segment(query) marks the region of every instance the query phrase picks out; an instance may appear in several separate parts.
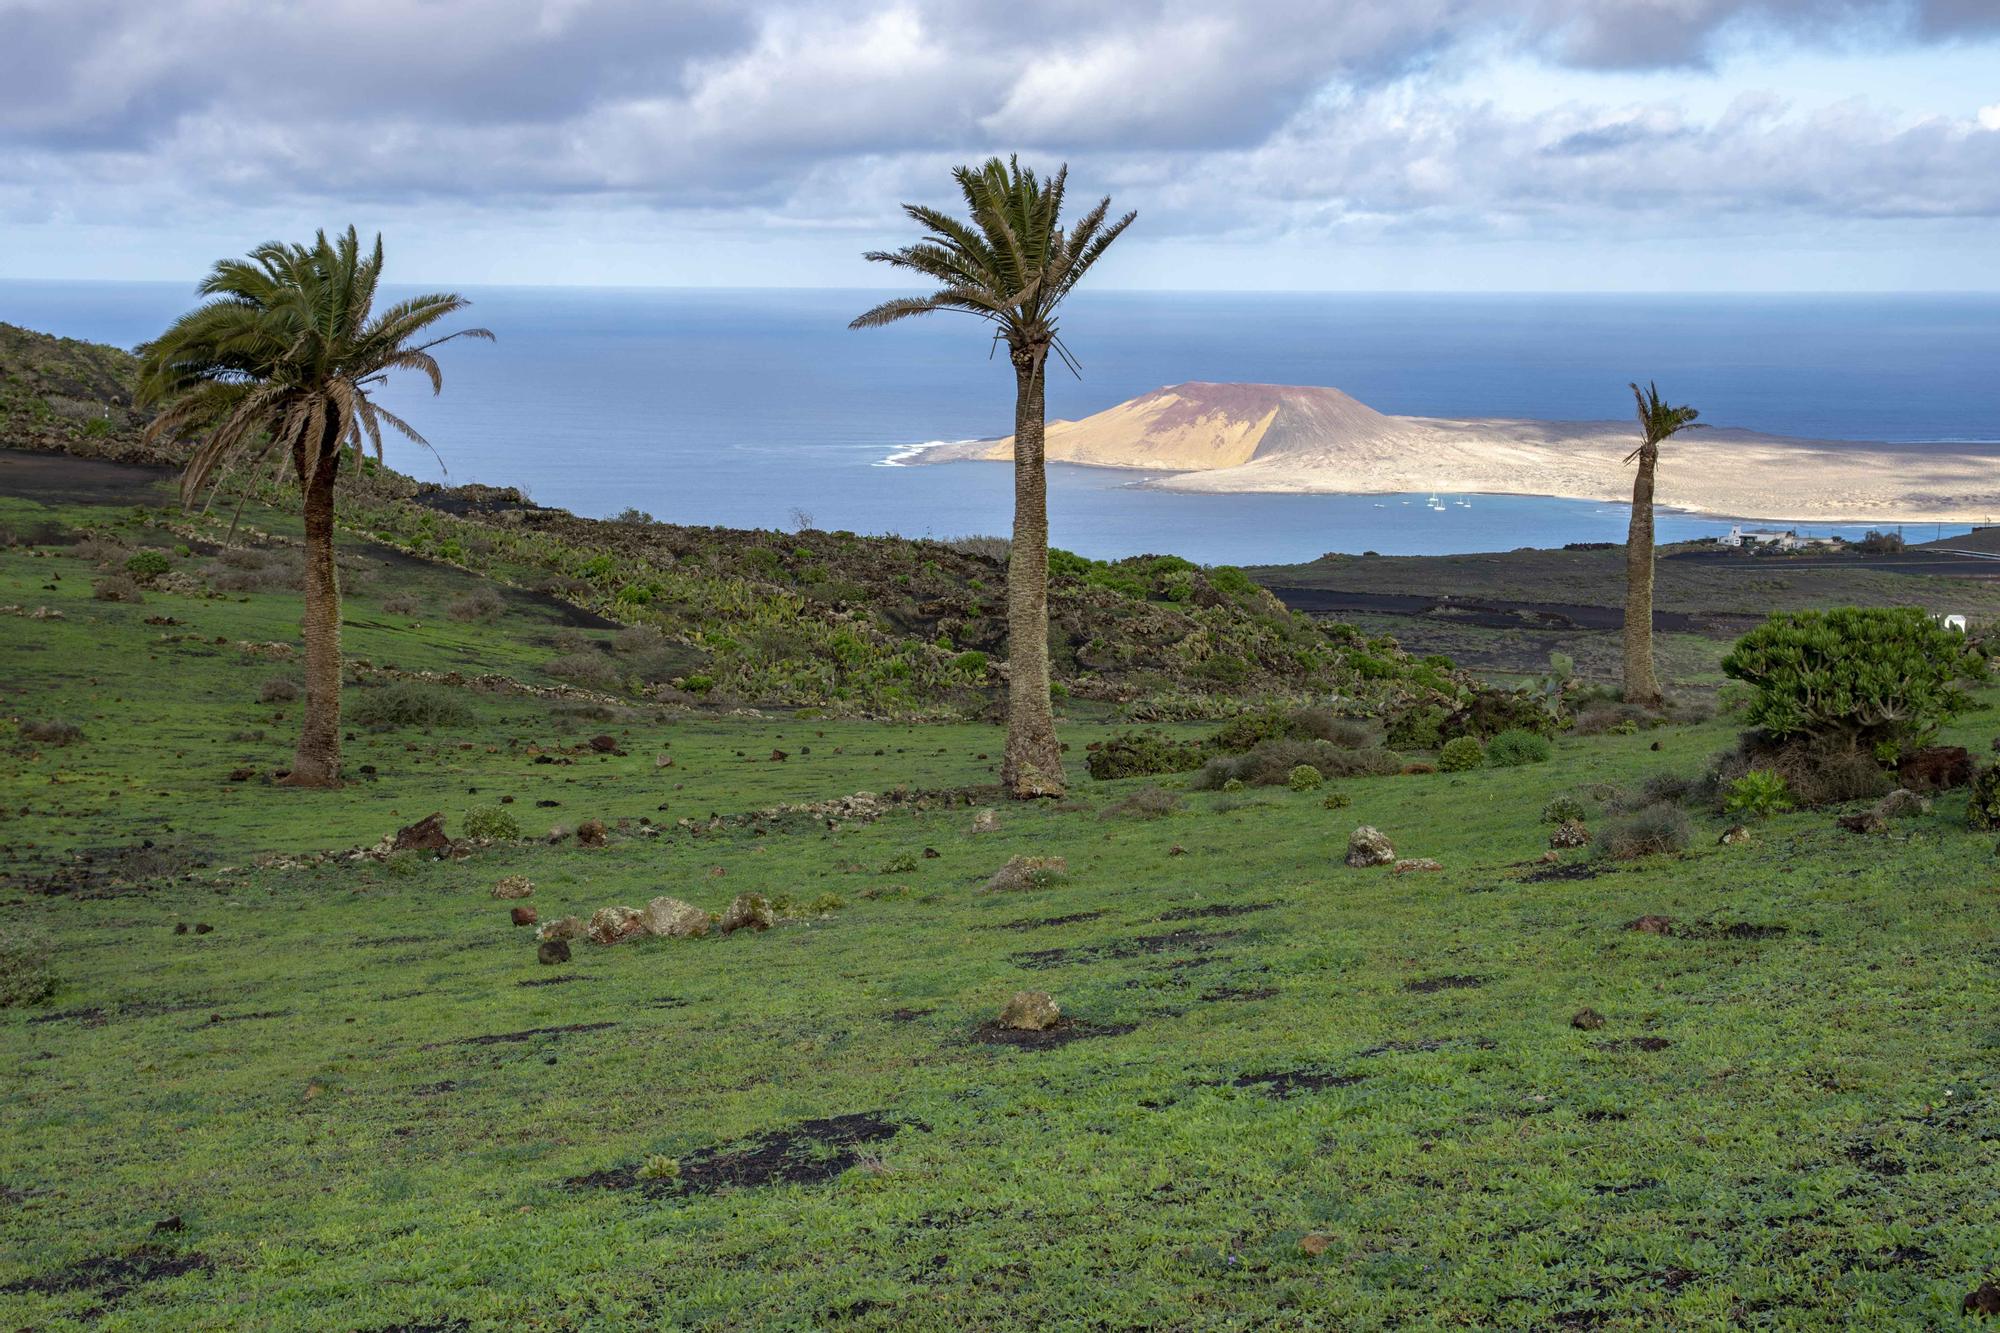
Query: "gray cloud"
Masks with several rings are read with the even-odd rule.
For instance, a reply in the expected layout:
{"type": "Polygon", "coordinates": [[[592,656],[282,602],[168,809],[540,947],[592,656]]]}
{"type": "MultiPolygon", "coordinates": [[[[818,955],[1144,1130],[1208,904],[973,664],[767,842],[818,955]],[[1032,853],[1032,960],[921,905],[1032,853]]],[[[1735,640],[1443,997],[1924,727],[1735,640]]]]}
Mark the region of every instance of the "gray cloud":
{"type": "Polygon", "coordinates": [[[602,198],[698,219],[755,216],[763,226],[878,226],[895,198],[930,196],[949,162],[1005,149],[1076,159],[1082,179],[1148,201],[1149,226],[1165,233],[1241,229],[1260,214],[1294,227],[1486,226],[1649,203],[1740,214],[1770,210],[1892,217],[2000,215],[2000,133],[1938,122],[1899,124],[1861,106],[1795,113],[1750,99],[1708,124],[1669,106],[1571,109],[1523,118],[1434,93],[1432,69],[1509,50],[1592,70],[1695,66],[1733,39],[1826,44],[1942,42],[2000,32],[1994,0],[1267,0],[1250,6],[1161,0],[1078,6],[1068,0],[769,0],[753,7],[738,0],[321,0],[310,6],[240,4],[240,0],[0,0],[0,203],[15,217],[208,205],[243,197],[521,207],[602,198]]]}

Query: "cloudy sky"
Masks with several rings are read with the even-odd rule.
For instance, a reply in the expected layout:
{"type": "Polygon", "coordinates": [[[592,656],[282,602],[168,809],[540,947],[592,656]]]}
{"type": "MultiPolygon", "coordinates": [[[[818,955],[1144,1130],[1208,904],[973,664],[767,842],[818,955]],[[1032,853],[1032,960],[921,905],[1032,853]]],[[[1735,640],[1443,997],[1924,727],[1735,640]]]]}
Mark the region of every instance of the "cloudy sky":
{"type": "Polygon", "coordinates": [[[2000,290],[2000,0],[1061,0],[313,0],[0,0],[0,277],[191,278],[217,256],[348,221],[387,233],[396,278],[443,282],[880,286],[859,253],[903,238],[898,200],[949,201],[948,167],[996,152],[1071,166],[1074,185],[1142,215],[1103,269],[1104,285],[1148,288],[2000,290]]]}

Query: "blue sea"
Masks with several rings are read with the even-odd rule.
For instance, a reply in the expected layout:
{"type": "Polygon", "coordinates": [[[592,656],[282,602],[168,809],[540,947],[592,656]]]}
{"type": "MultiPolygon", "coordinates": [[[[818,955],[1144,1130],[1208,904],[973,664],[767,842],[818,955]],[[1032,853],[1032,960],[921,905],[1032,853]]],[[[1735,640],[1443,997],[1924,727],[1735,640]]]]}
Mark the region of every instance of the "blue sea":
{"type": "MultiPolygon", "coordinates": [[[[597,516],[634,508],[680,523],[788,528],[801,510],[820,528],[945,537],[1008,531],[1011,471],[999,464],[896,465],[914,446],[1011,432],[1013,376],[974,321],[948,314],[886,330],[850,332],[845,323],[882,293],[828,290],[472,288],[470,320],[493,329],[497,343],[459,342],[443,349],[446,390],[435,400],[414,380],[390,386],[383,401],[426,433],[436,453],[394,441],[389,461],[418,477],[519,485],[538,501],[597,516]]],[[[1244,380],[1335,386],[1388,414],[1622,419],[1631,408],[1627,381],[1650,379],[1718,424],[1799,436],[1927,442],[2000,439],[2000,296],[1734,296],[1085,293],[1073,298],[1064,336],[1082,363],[1082,378],[1051,377],[1050,416],[1074,418],[1183,379],[1244,380]]],[[[1183,495],[1134,488],[1134,473],[1056,466],[1051,477],[1052,542],[1098,558],[1168,550],[1208,563],[1292,562],[1327,552],[1446,553],[1623,539],[1628,514],[1620,504],[1451,494],[1441,513],[1410,497],[1183,495]]],[[[0,321],[128,347],[150,337],[194,299],[182,284],[0,281],[0,321]]],[[[1663,540],[1725,531],[1728,520],[1663,513],[1663,540]]],[[[1913,540],[1963,529],[1910,527],[1913,540]]]]}

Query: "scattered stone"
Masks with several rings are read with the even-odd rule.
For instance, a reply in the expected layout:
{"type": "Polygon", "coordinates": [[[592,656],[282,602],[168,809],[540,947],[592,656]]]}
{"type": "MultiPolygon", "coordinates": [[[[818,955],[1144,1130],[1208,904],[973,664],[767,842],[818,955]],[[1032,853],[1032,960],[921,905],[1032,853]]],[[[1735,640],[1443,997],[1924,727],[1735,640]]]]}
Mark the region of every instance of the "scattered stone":
{"type": "Polygon", "coordinates": [[[511,909],[511,916],[512,924],[517,927],[532,925],[536,923],[538,914],[535,908],[531,906],[517,906],[511,909]]]}
{"type": "Polygon", "coordinates": [[[1584,1008],[1576,1013],[1569,1022],[1575,1030],[1594,1031],[1605,1027],[1606,1019],[1594,1010],[1589,1008],[1584,1008]]]}
{"type": "Polygon", "coordinates": [[[1396,860],[1392,867],[1392,874],[1400,875],[1410,873],[1443,871],[1441,863],[1432,858],[1405,858],[1396,860]]]}
{"type": "Polygon", "coordinates": [[[183,921],[175,923],[174,932],[177,935],[186,935],[189,929],[188,924],[183,921]]]}
{"type": "Polygon", "coordinates": [[[1663,916],[1648,914],[1640,917],[1628,923],[1626,929],[1643,933],[1659,935],[1667,935],[1672,933],[1672,919],[1663,916]]]}
{"type": "Polygon", "coordinates": [[[1718,839],[1718,845],[1737,845],[1748,844],[1753,840],[1750,830],[1744,825],[1739,824],[1731,827],[1723,832],[1718,839]]]}
{"type": "Polygon", "coordinates": [[[571,958],[571,949],[566,939],[561,938],[543,939],[537,946],[537,959],[541,965],[556,965],[569,962],[571,958]]]}
{"type": "Polygon", "coordinates": [[[614,753],[619,748],[616,739],[608,734],[601,734],[591,738],[588,743],[592,750],[599,753],[614,753]]]}
{"type": "Polygon", "coordinates": [[[445,832],[444,816],[435,812],[413,824],[397,830],[393,837],[391,851],[444,851],[449,849],[450,841],[445,832]]]}
{"type": "Polygon", "coordinates": [[[1951,789],[1969,785],[1973,777],[1973,764],[1967,748],[1952,746],[1934,746],[1914,750],[1902,756],[1897,765],[1897,775],[1900,786],[1918,793],[1951,789]]]}
{"type": "Polygon", "coordinates": [[[775,923],[775,912],[765,897],[755,893],[738,894],[720,918],[719,929],[724,935],[745,928],[758,932],[770,929],[775,923]]]}
{"type": "Polygon", "coordinates": [[[930,847],[925,847],[922,854],[925,859],[939,859],[942,855],[936,848],[930,847]]]}
{"type": "Polygon", "coordinates": [[[606,906],[596,910],[584,930],[585,935],[597,944],[608,945],[649,933],[642,913],[637,909],[624,906],[606,906]]]}
{"type": "Polygon", "coordinates": [[[1333,1244],[1332,1238],[1322,1233],[1312,1232],[1302,1237],[1300,1241],[1300,1249],[1309,1256],[1316,1257],[1325,1253],[1333,1244]]]}
{"type": "Polygon", "coordinates": [[[660,896],[652,899],[642,913],[637,914],[641,929],[646,933],[665,938],[700,938],[708,933],[711,923],[708,913],[681,900],[668,896],[660,896]]]}
{"type": "Polygon", "coordinates": [[[785,762],[788,758],[788,753],[781,749],[773,749],[770,754],[769,759],[770,762],[785,762]]]}
{"type": "Polygon", "coordinates": [[[1581,821],[1576,819],[1566,819],[1556,826],[1550,835],[1548,842],[1550,849],[1573,849],[1587,846],[1592,838],[1587,826],[1581,821]]]}
{"type": "Polygon", "coordinates": [[[607,840],[607,828],[602,821],[594,819],[586,819],[579,824],[576,830],[576,838],[579,845],[585,847],[603,847],[607,840]]]}
{"type": "Polygon", "coordinates": [[[525,875],[509,875],[497,881],[492,891],[492,896],[497,899],[507,900],[527,898],[533,895],[534,885],[525,875]]]}
{"type": "Polygon", "coordinates": [[[257,769],[250,767],[239,767],[231,771],[228,775],[228,780],[232,782],[243,782],[251,780],[257,776],[257,769]]]}
{"type": "Polygon", "coordinates": [[[675,763],[674,759],[670,756],[665,754],[656,755],[654,762],[656,769],[662,770],[674,767],[675,763]]]}
{"type": "Polygon", "coordinates": [[[215,928],[210,923],[202,922],[197,922],[194,928],[194,933],[199,936],[212,933],[215,928]]]}
{"type": "Polygon", "coordinates": [[[1345,863],[1351,868],[1364,868],[1391,864],[1396,861],[1395,850],[1387,837],[1374,827],[1365,825],[1356,828],[1350,835],[1345,863]]]}
{"type": "Polygon", "coordinates": [[[1888,832],[1888,821],[1875,807],[1865,811],[1839,817],[1837,821],[1838,826],[1847,831],[1862,835],[1878,835],[1888,832]]]}
{"type": "Polygon", "coordinates": [[[1015,994],[1000,1013],[999,1021],[1002,1026],[1016,1030],[1043,1031],[1054,1027],[1061,1017],[1061,1009],[1050,995],[1041,991],[1023,991],[1015,994]]]}
{"type": "Polygon", "coordinates": [[[2000,1286],[1991,1281],[1983,1282],[1964,1297],[1961,1308],[1963,1313],[1985,1317],[2000,1314],[2000,1286]]]}
{"type": "Polygon", "coordinates": [[[1541,854],[1537,859],[1537,864],[1552,865],[1559,863],[1561,858],[1556,850],[1551,849],[1541,854]]]}
{"type": "Polygon", "coordinates": [[[537,938],[544,941],[571,940],[584,937],[586,933],[585,923],[578,917],[570,915],[539,925],[537,931],[537,938]]]}
{"type": "Polygon", "coordinates": [[[972,832],[976,834],[996,832],[1000,826],[998,814],[992,809],[978,811],[974,816],[972,823],[972,832]]]}

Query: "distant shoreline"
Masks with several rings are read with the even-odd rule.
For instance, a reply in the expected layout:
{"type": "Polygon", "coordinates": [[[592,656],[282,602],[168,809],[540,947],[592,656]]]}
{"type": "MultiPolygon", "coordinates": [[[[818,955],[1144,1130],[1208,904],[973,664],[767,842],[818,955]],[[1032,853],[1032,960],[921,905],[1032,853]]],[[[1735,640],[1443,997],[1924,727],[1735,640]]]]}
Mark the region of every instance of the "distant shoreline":
{"type": "MultiPolygon", "coordinates": [[[[1088,419],[1049,423],[1049,462],[1150,475],[1134,487],[1181,494],[1408,495],[1498,496],[1629,504],[1633,473],[1623,460],[1636,441],[1625,422],[1371,416],[1366,434],[1292,438],[1276,449],[1244,434],[1224,413],[1197,402],[1201,415],[1190,433],[1185,406],[1179,435],[1164,438],[1126,404],[1088,419]],[[1229,445],[1202,464],[1213,439],[1229,445]]],[[[2000,520],[2000,441],[1975,440],[1896,443],[1786,437],[1720,427],[1678,436],[1661,452],[1659,508],[1712,519],[1850,526],[1872,524],[1984,524],[2000,520]]],[[[1011,459],[1010,438],[930,443],[896,452],[897,467],[1011,459]]]]}

